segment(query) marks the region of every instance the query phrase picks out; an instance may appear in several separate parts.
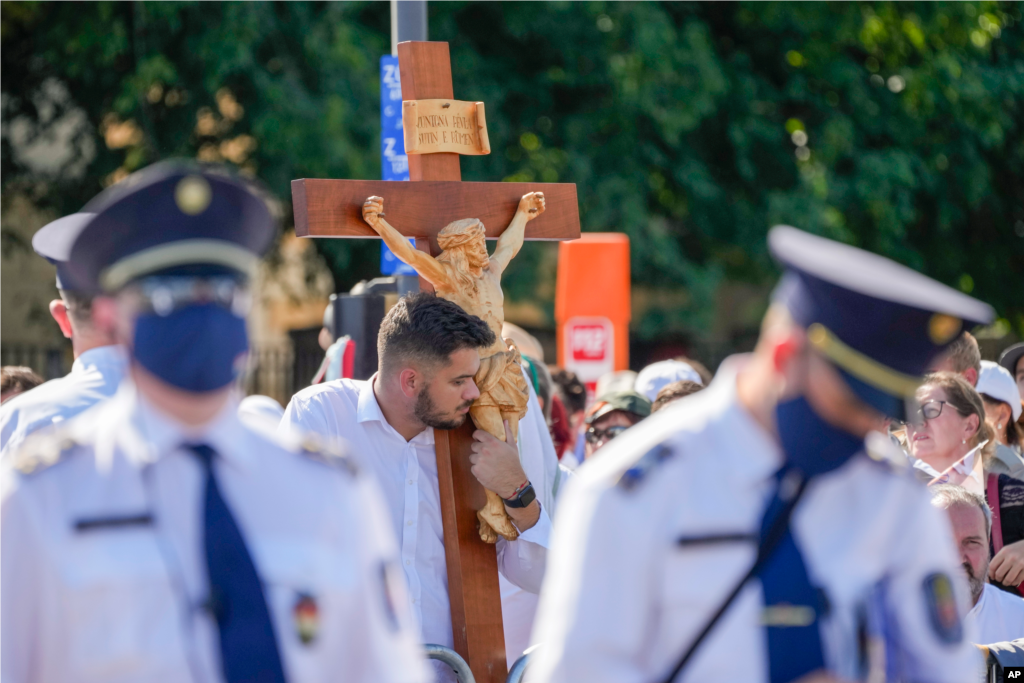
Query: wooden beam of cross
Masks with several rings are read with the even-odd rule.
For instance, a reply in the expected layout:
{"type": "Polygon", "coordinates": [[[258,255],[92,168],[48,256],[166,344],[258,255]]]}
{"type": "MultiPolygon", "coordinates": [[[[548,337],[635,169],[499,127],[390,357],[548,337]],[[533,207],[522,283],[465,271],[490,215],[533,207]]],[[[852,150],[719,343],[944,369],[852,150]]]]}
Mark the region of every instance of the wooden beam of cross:
{"type": "MultiPolygon", "coordinates": [[[[457,219],[478,218],[484,223],[488,238],[496,239],[509,224],[524,193],[542,191],[546,199],[546,213],[526,225],[526,240],[566,240],[579,238],[580,228],[575,184],[461,182],[459,154],[443,152],[408,156],[411,182],[300,179],[291,182],[297,235],[306,237],[377,238],[376,233],[362,220],[362,205],[370,195],[385,198],[388,222],[408,236],[416,238],[417,248],[438,255],[436,235],[447,224],[457,219]]],[[[482,542],[478,533],[476,511],[484,505],[484,490],[469,470],[473,427],[468,419],[460,429],[434,431],[455,651],[467,660],[478,683],[502,683],[507,673],[495,547],[482,542]]],[[[405,42],[398,45],[400,73],[403,101],[454,98],[447,42],[405,42]]]]}

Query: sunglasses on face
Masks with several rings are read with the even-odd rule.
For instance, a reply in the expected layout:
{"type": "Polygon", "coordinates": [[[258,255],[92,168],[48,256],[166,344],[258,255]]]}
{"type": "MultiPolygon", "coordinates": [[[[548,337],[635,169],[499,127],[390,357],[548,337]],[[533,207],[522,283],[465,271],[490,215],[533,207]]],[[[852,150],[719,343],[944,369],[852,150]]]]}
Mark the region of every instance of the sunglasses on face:
{"type": "Polygon", "coordinates": [[[587,442],[594,446],[611,440],[629,428],[625,426],[614,426],[603,430],[598,430],[592,427],[587,430],[585,437],[587,442]]]}

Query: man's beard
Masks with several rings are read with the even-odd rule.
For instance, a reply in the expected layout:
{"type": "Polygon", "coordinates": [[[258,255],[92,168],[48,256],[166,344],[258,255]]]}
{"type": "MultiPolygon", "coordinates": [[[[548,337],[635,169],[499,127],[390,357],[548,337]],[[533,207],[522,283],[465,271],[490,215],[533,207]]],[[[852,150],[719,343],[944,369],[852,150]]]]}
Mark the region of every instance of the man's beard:
{"type": "MultiPolygon", "coordinates": [[[[449,430],[460,426],[465,420],[467,414],[445,414],[438,411],[427,389],[425,388],[420,392],[414,407],[414,416],[424,424],[432,428],[449,430]]],[[[472,405],[472,401],[467,401],[457,406],[456,411],[460,411],[472,405]]]]}
{"type": "Polygon", "coordinates": [[[962,565],[967,576],[972,597],[972,603],[976,604],[980,598],[985,586],[986,581],[984,576],[980,578],[976,577],[973,569],[970,564],[966,562],[962,565]]]}

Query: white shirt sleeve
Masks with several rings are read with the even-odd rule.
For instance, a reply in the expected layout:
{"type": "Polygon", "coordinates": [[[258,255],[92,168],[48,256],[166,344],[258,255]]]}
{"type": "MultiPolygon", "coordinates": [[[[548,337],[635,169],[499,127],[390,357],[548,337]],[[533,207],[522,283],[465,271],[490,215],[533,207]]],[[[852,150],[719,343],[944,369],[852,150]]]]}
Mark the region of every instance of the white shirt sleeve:
{"type": "Polygon", "coordinates": [[[277,429],[278,434],[285,437],[294,437],[305,433],[312,432],[328,438],[337,438],[332,436],[324,412],[320,410],[311,410],[312,398],[293,397],[286,407],[277,429]]]}
{"type": "Polygon", "coordinates": [[[915,485],[908,493],[908,499],[900,525],[901,538],[891,549],[889,578],[886,594],[886,615],[891,622],[889,643],[897,652],[887,653],[887,660],[903,663],[902,680],[952,683],[978,680],[983,665],[977,649],[971,644],[975,636],[963,621],[970,607],[970,594],[954,549],[955,545],[945,513],[931,505],[926,489],[915,485]],[[953,598],[943,601],[942,581],[953,589],[953,598]]]}
{"type": "Polygon", "coordinates": [[[0,515],[0,628],[4,635],[0,643],[0,678],[6,683],[27,683],[39,678],[34,662],[38,655],[37,648],[41,638],[37,616],[41,612],[34,600],[41,593],[36,585],[43,579],[39,572],[44,570],[39,558],[42,531],[24,496],[18,493],[15,475],[8,471],[2,473],[3,499],[0,515]]]}
{"type": "Polygon", "coordinates": [[[548,550],[552,528],[550,518],[542,505],[539,519],[535,525],[521,534],[514,542],[500,538],[497,545],[499,572],[513,584],[531,593],[539,594],[545,571],[548,550]]]}
{"type": "Polygon", "coordinates": [[[566,488],[558,522],[554,529],[549,569],[542,593],[532,642],[543,644],[530,671],[530,683],[574,683],[580,681],[591,683],[650,683],[655,672],[646,671],[640,657],[651,637],[650,611],[656,600],[651,569],[657,565],[654,524],[638,522],[644,511],[628,509],[618,492],[577,478],[566,488]]]}

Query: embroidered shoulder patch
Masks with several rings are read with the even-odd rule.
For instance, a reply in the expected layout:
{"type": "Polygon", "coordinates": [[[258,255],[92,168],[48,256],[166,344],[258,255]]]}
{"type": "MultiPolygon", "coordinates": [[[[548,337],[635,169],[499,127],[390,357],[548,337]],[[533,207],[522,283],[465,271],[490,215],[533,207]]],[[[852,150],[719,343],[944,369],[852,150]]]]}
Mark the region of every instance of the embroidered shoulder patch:
{"type": "Polygon", "coordinates": [[[13,467],[22,474],[27,475],[42,471],[56,464],[65,458],[79,443],[67,433],[60,432],[56,433],[49,432],[29,437],[23,445],[14,456],[13,467]]]}
{"type": "Polygon", "coordinates": [[[672,455],[673,450],[664,444],[658,444],[644,454],[629,468],[622,473],[618,481],[618,486],[626,490],[632,490],[644,479],[649,472],[672,455]]]}
{"type": "Polygon", "coordinates": [[[300,452],[307,457],[332,467],[342,469],[353,477],[358,475],[358,468],[350,457],[339,446],[313,434],[306,434],[299,446],[300,452]]]}
{"type": "Polygon", "coordinates": [[[922,586],[926,608],[928,612],[929,621],[935,634],[942,643],[949,644],[957,644],[961,642],[963,637],[963,630],[950,578],[947,574],[939,572],[928,575],[924,580],[922,586]]]}

